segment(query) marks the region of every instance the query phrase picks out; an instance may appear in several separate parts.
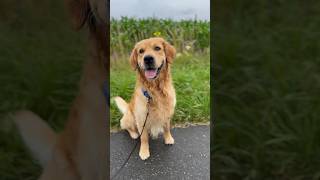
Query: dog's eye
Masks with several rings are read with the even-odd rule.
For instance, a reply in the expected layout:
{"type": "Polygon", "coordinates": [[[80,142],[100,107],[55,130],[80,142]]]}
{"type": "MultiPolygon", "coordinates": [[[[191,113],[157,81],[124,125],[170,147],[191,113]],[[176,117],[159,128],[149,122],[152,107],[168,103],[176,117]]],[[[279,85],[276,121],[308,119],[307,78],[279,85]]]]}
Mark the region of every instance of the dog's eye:
{"type": "Polygon", "coordinates": [[[162,49],[158,46],[157,46],[153,49],[157,51],[158,51],[162,49]]]}
{"type": "Polygon", "coordinates": [[[144,53],[144,49],[140,49],[139,52],[140,54],[144,53]]]}

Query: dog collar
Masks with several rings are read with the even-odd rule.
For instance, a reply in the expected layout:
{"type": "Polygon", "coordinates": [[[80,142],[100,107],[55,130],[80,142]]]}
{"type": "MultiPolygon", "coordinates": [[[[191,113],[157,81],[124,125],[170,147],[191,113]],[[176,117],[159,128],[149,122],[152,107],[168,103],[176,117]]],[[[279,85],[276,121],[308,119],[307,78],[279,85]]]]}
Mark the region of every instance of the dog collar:
{"type": "Polygon", "coordinates": [[[143,87],[141,90],[142,90],[142,94],[149,100],[152,99],[150,95],[147,90],[146,91],[143,87]]]}

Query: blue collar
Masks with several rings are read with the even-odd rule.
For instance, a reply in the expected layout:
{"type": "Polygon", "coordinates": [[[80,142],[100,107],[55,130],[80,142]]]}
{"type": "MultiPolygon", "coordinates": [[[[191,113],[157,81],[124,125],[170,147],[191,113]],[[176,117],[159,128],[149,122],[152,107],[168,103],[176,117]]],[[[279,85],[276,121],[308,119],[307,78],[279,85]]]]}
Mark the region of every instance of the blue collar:
{"type": "Polygon", "coordinates": [[[141,88],[142,92],[142,93],[148,100],[152,99],[152,98],[148,92],[148,91],[143,88],[141,88]]]}

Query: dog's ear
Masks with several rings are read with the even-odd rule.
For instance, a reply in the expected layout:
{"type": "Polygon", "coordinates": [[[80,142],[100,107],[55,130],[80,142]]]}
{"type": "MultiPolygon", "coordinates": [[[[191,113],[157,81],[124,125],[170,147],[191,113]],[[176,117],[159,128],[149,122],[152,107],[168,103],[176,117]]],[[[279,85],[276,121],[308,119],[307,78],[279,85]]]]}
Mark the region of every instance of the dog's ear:
{"type": "Polygon", "coordinates": [[[64,1],[68,12],[70,15],[72,24],[74,29],[77,30],[81,29],[84,25],[85,24],[89,14],[90,10],[90,6],[88,0],[66,0],[64,1]]]}
{"type": "Polygon", "coordinates": [[[138,59],[137,55],[138,56],[136,48],[134,48],[131,53],[130,58],[130,63],[133,69],[135,70],[137,67],[137,62],[138,64],[137,57],[138,59]]]}
{"type": "Polygon", "coordinates": [[[172,63],[174,58],[175,58],[176,52],[176,50],[172,45],[165,41],[164,44],[164,49],[166,57],[168,63],[172,63]]]}

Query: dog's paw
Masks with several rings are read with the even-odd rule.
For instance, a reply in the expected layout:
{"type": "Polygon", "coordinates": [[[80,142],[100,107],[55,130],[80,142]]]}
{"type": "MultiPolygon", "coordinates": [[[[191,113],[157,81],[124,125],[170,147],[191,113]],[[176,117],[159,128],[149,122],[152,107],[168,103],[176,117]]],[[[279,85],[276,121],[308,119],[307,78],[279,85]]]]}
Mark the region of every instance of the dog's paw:
{"type": "Polygon", "coordinates": [[[166,145],[173,145],[174,144],[174,140],[172,136],[168,136],[170,137],[165,138],[165,140],[164,140],[166,145]]]}
{"type": "Polygon", "coordinates": [[[137,139],[139,136],[140,135],[136,132],[132,131],[128,131],[131,138],[133,139],[137,139]]]}
{"type": "Polygon", "coordinates": [[[149,150],[140,150],[139,155],[142,160],[145,160],[149,158],[150,157],[150,153],[149,150]]]}

